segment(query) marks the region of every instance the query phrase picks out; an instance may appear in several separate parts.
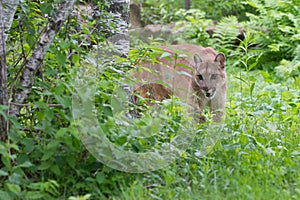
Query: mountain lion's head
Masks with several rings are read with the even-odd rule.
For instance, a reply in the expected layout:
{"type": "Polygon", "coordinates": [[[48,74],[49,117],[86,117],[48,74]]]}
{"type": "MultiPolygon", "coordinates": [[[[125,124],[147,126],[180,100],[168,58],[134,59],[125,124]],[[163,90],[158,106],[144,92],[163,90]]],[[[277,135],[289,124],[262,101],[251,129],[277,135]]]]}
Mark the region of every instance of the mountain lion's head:
{"type": "Polygon", "coordinates": [[[195,68],[194,77],[193,89],[198,92],[201,92],[206,99],[213,99],[218,91],[226,82],[226,78],[225,67],[226,61],[225,56],[223,53],[218,53],[213,61],[203,61],[198,54],[194,55],[195,68]]]}

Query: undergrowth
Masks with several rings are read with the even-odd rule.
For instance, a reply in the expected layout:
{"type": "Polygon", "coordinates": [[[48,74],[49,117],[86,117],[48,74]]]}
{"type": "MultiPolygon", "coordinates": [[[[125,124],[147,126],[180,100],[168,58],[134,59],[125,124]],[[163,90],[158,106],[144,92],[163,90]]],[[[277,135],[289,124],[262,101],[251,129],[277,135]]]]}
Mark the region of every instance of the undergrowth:
{"type": "MultiPolygon", "coordinates": [[[[87,39],[73,29],[69,34],[64,28],[50,49],[44,64],[45,70],[39,73],[28,102],[22,110],[20,119],[10,119],[11,129],[8,142],[0,142],[0,199],[10,200],[21,199],[165,199],[300,199],[300,93],[299,0],[278,1],[262,0],[222,2],[208,1],[197,4],[195,8],[208,6],[207,9],[185,11],[179,10],[179,1],[171,1],[144,2],[155,5],[149,10],[148,21],[155,23],[165,23],[176,19],[181,28],[180,41],[213,47],[219,52],[225,52],[227,59],[228,93],[225,122],[219,126],[211,126],[207,124],[199,126],[187,150],[167,166],[155,171],[143,173],[128,173],[119,171],[102,164],[86,149],[72,115],[72,96],[76,91],[76,73],[83,68],[96,67],[100,68],[94,55],[86,50],[90,45],[79,46],[87,39]],[[243,27],[244,40],[235,40],[240,27],[243,27]],[[205,30],[212,25],[217,27],[212,37],[205,30]],[[216,25],[213,19],[219,19],[216,25]],[[240,16],[229,16],[235,14],[240,16]]],[[[134,152],[145,152],[152,147],[162,146],[176,136],[176,130],[180,125],[178,115],[170,110],[171,116],[165,128],[168,134],[161,132],[148,138],[137,139],[127,134],[126,121],[121,124],[114,116],[114,111],[110,105],[116,85],[121,82],[124,74],[141,60],[155,61],[154,50],[144,47],[132,50],[129,59],[119,58],[119,62],[106,68],[93,80],[97,89],[95,97],[96,106],[93,111],[98,112],[101,125],[110,140],[124,149],[134,152]],[[120,62],[124,68],[119,67],[120,62]]],[[[39,28],[32,20],[42,21],[41,16],[32,11],[40,9],[37,3],[33,6],[26,1],[30,9],[23,8],[20,17],[26,22],[14,20],[8,42],[8,60],[10,80],[22,67],[20,52],[25,55],[32,50],[33,38],[28,30],[32,29],[38,32],[39,28]],[[18,38],[25,40],[18,43],[18,38]],[[31,21],[28,25],[26,20],[31,21]]],[[[146,121],[137,122],[136,126],[144,126],[153,119],[150,112],[146,121]]],[[[96,41],[103,41],[105,36],[94,33],[90,36],[96,41]]],[[[84,32],[89,32],[88,25],[84,28],[84,32]]],[[[71,26],[72,19],[66,27],[71,26]]]]}

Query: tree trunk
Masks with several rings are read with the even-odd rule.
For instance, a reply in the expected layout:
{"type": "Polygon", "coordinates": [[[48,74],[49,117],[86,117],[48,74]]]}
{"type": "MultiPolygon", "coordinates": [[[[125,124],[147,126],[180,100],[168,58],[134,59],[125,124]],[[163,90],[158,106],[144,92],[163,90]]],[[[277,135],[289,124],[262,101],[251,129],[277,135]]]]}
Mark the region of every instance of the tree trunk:
{"type": "MultiPolygon", "coordinates": [[[[130,47],[129,40],[129,30],[128,32],[129,24],[129,18],[130,0],[112,0],[112,3],[109,10],[113,18],[113,20],[116,25],[116,33],[112,35],[113,36],[107,39],[113,44],[114,48],[114,50],[116,50],[121,53],[122,58],[123,57],[127,57],[129,52],[130,47]]],[[[131,90],[129,86],[124,84],[122,87],[126,93],[127,94],[127,98],[130,99],[131,94],[131,90]]],[[[118,66],[121,67],[123,66],[118,66]]]]}
{"type": "Polygon", "coordinates": [[[35,76],[36,71],[41,64],[47,52],[48,48],[52,43],[57,33],[58,32],[68,16],[73,9],[74,3],[77,0],[65,0],[58,9],[56,15],[51,18],[47,26],[44,30],[39,41],[36,46],[31,56],[27,61],[23,71],[22,70],[22,75],[20,78],[20,86],[14,93],[13,98],[13,102],[17,104],[13,104],[10,106],[9,115],[13,117],[18,117],[20,113],[20,107],[18,104],[23,104],[27,99],[31,91],[34,82],[35,76]]]}
{"type": "Polygon", "coordinates": [[[5,107],[0,108],[1,113],[0,114],[0,141],[4,141],[7,139],[8,135],[8,120],[6,119],[7,115],[7,110],[8,108],[4,106],[8,106],[8,99],[7,78],[7,74],[6,53],[6,42],[5,29],[3,16],[5,16],[3,6],[3,2],[4,1],[0,0],[0,71],[0,88],[0,105],[5,107]]]}
{"type": "Polygon", "coordinates": [[[130,1],[128,0],[112,0],[109,11],[110,11],[113,18],[113,20],[116,25],[116,32],[112,37],[108,38],[109,41],[113,43],[115,48],[120,52],[121,52],[123,57],[127,57],[129,50],[129,35],[128,31],[129,19],[129,5],[130,1]]]}
{"type": "MultiPolygon", "coordinates": [[[[1,15],[2,15],[4,24],[4,28],[5,32],[8,32],[10,29],[13,19],[16,9],[19,3],[19,0],[2,0],[0,1],[2,5],[6,5],[4,7],[2,6],[3,11],[1,15]]],[[[6,34],[5,33],[5,42],[7,38],[6,34]]]]}
{"type": "Polygon", "coordinates": [[[185,0],[185,9],[188,10],[190,9],[190,0],[185,0]]]}

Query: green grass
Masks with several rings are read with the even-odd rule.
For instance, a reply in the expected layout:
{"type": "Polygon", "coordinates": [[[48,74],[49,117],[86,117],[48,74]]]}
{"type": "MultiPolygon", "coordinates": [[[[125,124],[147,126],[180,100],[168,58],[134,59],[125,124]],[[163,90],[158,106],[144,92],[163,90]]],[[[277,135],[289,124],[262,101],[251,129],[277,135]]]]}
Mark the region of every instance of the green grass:
{"type": "MultiPolygon", "coordinates": [[[[119,196],[110,197],[113,199],[220,199],[300,199],[300,152],[299,99],[299,78],[289,78],[278,83],[274,80],[270,81],[271,75],[257,71],[249,72],[242,72],[242,77],[248,77],[248,83],[243,82],[239,79],[241,74],[239,69],[228,69],[228,91],[227,114],[225,125],[219,133],[219,137],[213,149],[207,151],[206,156],[198,157],[197,151],[202,148],[201,143],[203,136],[199,133],[186,153],[174,163],[165,169],[145,174],[136,175],[136,181],[129,187],[121,184],[122,192],[119,196]],[[255,82],[255,87],[251,90],[251,84],[255,82]]],[[[207,126],[203,128],[203,134],[208,131],[207,126]]]]}

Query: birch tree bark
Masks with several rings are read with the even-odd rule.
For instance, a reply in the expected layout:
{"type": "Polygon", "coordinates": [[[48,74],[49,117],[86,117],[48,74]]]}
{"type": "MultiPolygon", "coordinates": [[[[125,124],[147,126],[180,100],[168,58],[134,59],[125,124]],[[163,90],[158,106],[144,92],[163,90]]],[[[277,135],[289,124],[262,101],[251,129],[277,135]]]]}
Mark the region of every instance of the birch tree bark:
{"type": "Polygon", "coordinates": [[[8,138],[9,124],[7,117],[8,103],[9,99],[8,94],[7,72],[6,53],[6,44],[7,36],[6,31],[7,33],[10,29],[16,9],[17,6],[19,2],[19,0],[0,0],[0,105],[5,107],[1,108],[2,113],[0,113],[0,141],[4,141],[8,138]]]}
{"type": "MultiPolygon", "coordinates": [[[[4,18],[3,20],[4,13],[3,4],[2,0],[0,0],[0,71],[0,88],[0,105],[3,106],[8,106],[8,100],[7,79],[7,73],[6,54],[6,50],[4,24],[4,18]]],[[[8,108],[1,108],[2,113],[0,113],[0,140],[4,142],[7,138],[8,132],[7,130],[8,126],[8,122],[5,117],[6,113],[7,115],[6,109],[8,108]]]]}
{"type": "MultiPolygon", "coordinates": [[[[129,18],[130,0],[112,0],[109,11],[110,11],[110,15],[111,15],[116,26],[116,28],[115,32],[108,40],[112,43],[114,48],[119,52],[120,52],[122,57],[127,57],[129,52],[130,47],[129,32],[128,30],[129,26],[129,18]]],[[[130,99],[131,93],[131,88],[127,85],[123,84],[122,87],[126,93],[128,98],[129,99],[130,99]]]]}
{"type": "Polygon", "coordinates": [[[35,75],[36,71],[43,61],[49,47],[53,41],[57,33],[73,9],[76,0],[64,0],[61,4],[56,13],[53,17],[49,19],[49,22],[42,33],[39,41],[33,51],[32,55],[27,61],[19,81],[20,87],[14,93],[13,98],[13,102],[17,104],[10,104],[9,115],[13,117],[18,117],[20,113],[20,107],[18,104],[23,104],[27,99],[30,93],[35,79],[35,75]]]}
{"type": "Polygon", "coordinates": [[[115,48],[119,51],[121,52],[123,57],[127,57],[129,50],[129,34],[128,30],[129,20],[129,6],[130,0],[112,0],[112,2],[109,10],[114,22],[116,26],[116,31],[109,40],[113,43],[115,48]]]}
{"type": "MultiPolygon", "coordinates": [[[[16,9],[19,3],[19,0],[1,0],[1,4],[5,6],[3,6],[3,11],[2,15],[4,24],[4,28],[5,32],[8,32],[10,29],[13,19],[16,9]]],[[[5,36],[5,42],[7,38],[7,37],[6,33],[5,36]]]]}

